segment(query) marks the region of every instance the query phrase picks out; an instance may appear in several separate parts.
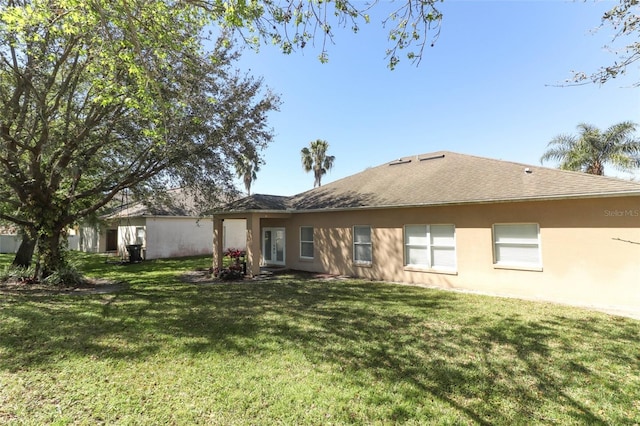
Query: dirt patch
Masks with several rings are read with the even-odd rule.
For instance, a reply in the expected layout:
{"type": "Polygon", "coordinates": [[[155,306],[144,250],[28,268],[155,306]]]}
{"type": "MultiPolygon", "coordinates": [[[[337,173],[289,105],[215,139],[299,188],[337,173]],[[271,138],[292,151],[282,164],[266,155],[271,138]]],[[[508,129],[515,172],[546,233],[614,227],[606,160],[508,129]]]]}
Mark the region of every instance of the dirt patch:
{"type": "Polygon", "coordinates": [[[292,274],[299,277],[308,279],[329,280],[344,280],[350,278],[343,275],[337,275],[300,271],[282,268],[271,270],[264,268],[259,275],[253,277],[245,276],[244,279],[230,280],[223,280],[213,277],[211,270],[195,270],[186,272],[180,276],[180,280],[185,283],[200,284],[236,283],[262,281],[274,279],[283,274],[292,274]]]}
{"type": "Polygon", "coordinates": [[[220,281],[213,278],[210,270],[192,270],[194,271],[189,271],[181,275],[180,278],[181,281],[187,283],[210,283],[220,281]]]}
{"type": "Polygon", "coordinates": [[[120,282],[115,282],[103,279],[87,279],[83,284],[76,286],[48,286],[40,283],[36,283],[14,280],[0,282],[0,294],[18,294],[41,295],[75,294],[79,295],[84,294],[105,294],[118,292],[128,288],[128,284],[120,282]]]}

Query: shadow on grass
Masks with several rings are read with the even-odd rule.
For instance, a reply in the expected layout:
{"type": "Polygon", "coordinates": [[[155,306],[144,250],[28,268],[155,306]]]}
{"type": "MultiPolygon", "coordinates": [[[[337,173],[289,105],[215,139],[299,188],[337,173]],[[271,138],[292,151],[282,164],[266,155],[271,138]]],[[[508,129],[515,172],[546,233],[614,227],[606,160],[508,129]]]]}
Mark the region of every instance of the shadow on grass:
{"type": "MultiPolygon", "coordinates": [[[[0,369],[11,371],[46,367],[49,363],[72,356],[85,356],[95,359],[140,360],[159,353],[186,352],[195,357],[211,352],[228,352],[239,356],[290,350],[301,351],[312,364],[329,366],[339,380],[361,388],[368,404],[377,404],[386,397],[381,389],[394,389],[394,398],[419,408],[435,400],[457,411],[462,421],[480,424],[509,423],[556,423],[548,413],[564,412],[575,423],[598,424],[622,421],[627,401],[615,401],[616,395],[626,392],[627,400],[640,399],[640,390],[616,379],[619,371],[640,371],[640,322],[577,311],[563,316],[562,308],[401,286],[355,281],[318,281],[291,274],[272,281],[200,285],[186,285],[173,282],[162,285],[135,285],[120,294],[74,297],[9,297],[1,302],[0,369]],[[576,395],[595,399],[600,391],[617,410],[614,414],[596,412],[576,395]]],[[[412,412],[397,404],[387,420],[400,422],[414,418],[412,412]]],[[[166,264],[153,272],[161,275],[175,270],[176,264],[166,264]]]]}

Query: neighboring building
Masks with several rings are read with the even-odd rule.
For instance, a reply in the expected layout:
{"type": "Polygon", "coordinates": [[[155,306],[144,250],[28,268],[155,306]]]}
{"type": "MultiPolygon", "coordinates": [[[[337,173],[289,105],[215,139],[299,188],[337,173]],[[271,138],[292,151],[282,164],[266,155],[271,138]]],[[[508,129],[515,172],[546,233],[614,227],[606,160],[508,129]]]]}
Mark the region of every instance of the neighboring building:
{"type": "Polygon", "coordinates": [[[636,308],[640,305],[640,183],[446,152],[438,152],[396,160],[292,197],[256,195],[231,203],[223,210],[214,214],[214,262],[221,263],[221,238],[223,220],[246,219],[248,271],[253,275],[260,273],[260,266],[272,265],[301,270],[474,291],[582,305],[636,308]]]}
{"type": "Polygon", "coordinates": [[[80,230],[80,250],[88,252],[114,253],[123,258],[129,254],[125,246],[133,244],[141,245],[143,259],[149,259],[179,257],[211,254],[213,249],[212,240],[213,225],[211,217],[203,217],[198,215],[191,197],[180,189],[167,191],[167,198],[150,202],[141,202],[125,203],[114,211],[102,217],[98,224],[92,225],[84,224],[80,230]]]}
{"type": "Polygon", "coordinates": [[[13,253],[17,252],[21,242],[21,237],[18,233],[18,228],[13,225],[0,225],[0,254],[13,253]]]}
{"type": "MultiPolygon", "coordinates": [[[[19,232],[19,228],[14,225],[0,225],[0,254],[12,254],[17,253],[22,242],[22,236],[19,232]]],[[[67,247],[72,250],[79,250],[79,239],[75,229],[67,229],[67,247]]]]}

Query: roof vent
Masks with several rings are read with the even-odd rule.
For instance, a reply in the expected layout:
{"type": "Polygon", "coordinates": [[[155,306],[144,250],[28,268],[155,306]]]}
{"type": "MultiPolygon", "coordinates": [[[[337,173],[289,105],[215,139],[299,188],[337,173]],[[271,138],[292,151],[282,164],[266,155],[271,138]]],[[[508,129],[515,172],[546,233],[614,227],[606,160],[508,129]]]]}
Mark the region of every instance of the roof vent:
{"type": "Polygon", "coordinates": [[[399,159],[394,161],[393,161],[389,163],[390,166],[395,165],[397,165],[409,163],[413,160],[409,159],[399,159]]]}
{"type": "Polygon", "coordinates": [[[534,172],[529,168],[528,167],[524,169],[524,172],[527,174],[531,174],[534,172]]]}
{"type": "Polygon", "coordinates": [[[429,160],[440,159],[445,157],[445,154],[441,154],[443,155],[440,155],[428,157],[419,158],[419,161],[425,161],[429,160]]]}

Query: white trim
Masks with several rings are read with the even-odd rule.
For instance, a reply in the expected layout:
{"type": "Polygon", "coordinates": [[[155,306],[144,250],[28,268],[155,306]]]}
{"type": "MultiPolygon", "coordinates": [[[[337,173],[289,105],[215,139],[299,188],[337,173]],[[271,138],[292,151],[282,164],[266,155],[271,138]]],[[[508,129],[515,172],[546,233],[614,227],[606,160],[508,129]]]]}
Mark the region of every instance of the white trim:
{"type": "Polygon", "coordinates": [[[373,239],[372,234],[373,234],[371,225],[354,225],[352,228],[352,248],[353,264],[358,265],[369,266],[373,264],[373,239]],[[356,260],[356,246],[368,246],[370,251],[370,256],[371,260],[367,261],[363,260],[356,260]],[[369,228],[369,242],[356,242],[356,228],[369,228]]]}
{"type": "Polygon", "coordinates": [[[405,269],[417,271],[431,271],[453,273],[457,273],[457,248],[456,229],[455,224],[405,224],[403,227],[403,261],[405,269]],[[452,237],[453,241],[453,245],[434,244],[432,236],[432,227],[437,227],[442,226],[451,227],[453,231],[452,237]],[[454,267],[446,267],[435,265],[433,263],[434,250],[439,248],[446,249],[453,249],[453,257],[454,267]],[[424,236],[425,240],[425,244],[408,244],[407,237],[407,227],[424,227],[425,232],[424,236]],[[407,249],[412,247],[421,248],[427,251],[426,265],[421,263],[415,264],[409,263],[407,249]]]}
{"type": "Polygon", "coordinates": [[[315,228],[312,226],[299,226],[299,255],[300,259],[309,260],[313,260],[315,253],[315,228]],[[302,247],[303,243],[311,244],[312,252],[312,256],[304,256],[302,253],[302,247]],[[302,229],[305,228],[311,228],[311,240],[303,240],[302,237],[303,236],[302,229]]]}
{"type": "Polygon", "coordinates": [[[541,245],[540,226],[536,223],[497,223],[492,225],[492,238],[493,264],[496,269],[518,269],[538,271],[542,271],[542,254],[541,245]],[[496,227],[501,227],[514,229],[519,226],[521,227],[528,226],[535,226],[536,236],[536,240],[528,239],[526,235],[520,238],[520,241],[506,242],[501,242],[497,241],[496,227]],[[519,249],[537,248],[536,253],[536,262],[511,260],[503,260],[499,259],[498,247],[519,249]]]}

